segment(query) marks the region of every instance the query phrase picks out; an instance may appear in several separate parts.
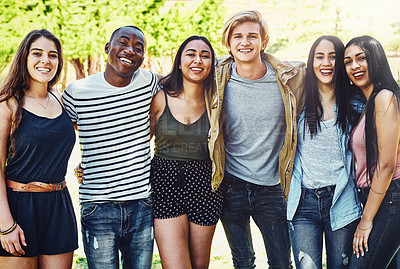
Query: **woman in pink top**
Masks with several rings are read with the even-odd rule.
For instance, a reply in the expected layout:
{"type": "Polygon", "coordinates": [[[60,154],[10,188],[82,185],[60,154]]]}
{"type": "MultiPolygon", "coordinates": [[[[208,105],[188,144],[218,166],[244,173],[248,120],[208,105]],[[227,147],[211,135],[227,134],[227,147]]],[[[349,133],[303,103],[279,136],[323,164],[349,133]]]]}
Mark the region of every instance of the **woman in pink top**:
{"type": "Polygon", "coordinates": [[[354,235],[353,244],[353,251],[355,255],[351,262],[351,268],[392,268],[398,268],[394,258],[400,247],[400,153],[399,149],[400,133],[400,113],[399,108],[400,88],[393,77],[381,44],[375,39],[369,36],[362,36],[351,39],[346,46],[344,56],[344,62],[347,75],[353,83],[353,87],[357,88],[362,91],[367,101],[364,111],[361,115],[358,125],[353,129],[351,144],[357,162],[356,179],[360,200],[363,205],[363,215],[354,235]]]}

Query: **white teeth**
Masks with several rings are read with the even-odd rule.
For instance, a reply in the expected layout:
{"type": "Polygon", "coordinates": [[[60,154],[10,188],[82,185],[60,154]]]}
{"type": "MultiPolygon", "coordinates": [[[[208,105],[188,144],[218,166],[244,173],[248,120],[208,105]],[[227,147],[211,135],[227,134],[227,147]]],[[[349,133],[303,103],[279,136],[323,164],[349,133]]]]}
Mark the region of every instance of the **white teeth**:
{"type": "Polygon", "coordinates": [[[352,75],[355,77],[359,77],[363,75],[365,73],[363,72],[359,72],[352,75]]]}
{"type": "Polygon", "coordinates": [[[48,68],[41,68],[39,67],[36,69],[40,72],[50,72],[50,69],[48,68]]]}
{"type": "Polygon", "coordinates": [[[325,70],[321,70],[320,72],[325,75],[328,75],[332,73],[332,71],[325,70]]]}
{"type": "Polygon", "coordinates": [[[201,71],[204,69],[194,67],[190,69],[194,70],[192,71],[201,71]]]}
{"type": "Polygon", "coordinates": [[[120,58],[121,60],[122,61],[128,64],[132,64],[132,61],[129,59],[120,57],[122,58],[120,58]]]}
{"type": "Polygon", "coordinates": [[[252,51],[249,49],[242,49],[238,51],[242,52],[246,52],[245,53],[252,51]]]}

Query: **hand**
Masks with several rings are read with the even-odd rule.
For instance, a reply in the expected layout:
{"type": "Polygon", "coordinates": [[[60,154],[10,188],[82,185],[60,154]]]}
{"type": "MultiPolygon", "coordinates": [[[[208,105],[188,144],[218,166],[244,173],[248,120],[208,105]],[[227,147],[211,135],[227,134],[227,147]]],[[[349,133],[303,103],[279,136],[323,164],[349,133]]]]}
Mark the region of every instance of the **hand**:
{"type": "Polygon", "coordinates": [[[356,231],[354,235],[353,244],[353,252],[356,256],[358,259],[360,256],[364,256],[364,247],[366,252],[368,252],[368,239],[371,231],[373,227],[373,222],[371,221],[366,221],[362,219],[361,220],[356,229],[356,231]]]}
{"type": "Polygon", "coordinates": [[[27,246],[23,230],[21,229],[19,225],[17,225],[17,226],[14,230],[14,231],[6,235],[2,235],[0,236],[1,240],[1,245],[3,249],[15,256],[20,256],[25,254],[25,251],[22,249],[21,244],[26,247],[27,246]]]}
{"type": "Polygon", "coordinates": [[[74,173],[76,177],[79,184],[83,184],[84,177],[83,172],[83,167],[82,169],[80,162],[74,169],[74,173]]]}

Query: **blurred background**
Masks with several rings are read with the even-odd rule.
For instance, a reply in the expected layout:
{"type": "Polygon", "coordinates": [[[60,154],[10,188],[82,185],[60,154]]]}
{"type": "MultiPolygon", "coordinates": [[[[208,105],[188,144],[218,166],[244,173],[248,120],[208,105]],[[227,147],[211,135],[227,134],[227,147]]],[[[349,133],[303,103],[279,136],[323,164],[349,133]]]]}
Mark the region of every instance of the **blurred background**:
{"type": "Polygon", "coordinates": [[[220,43],[221,29],[225,20],[235,12],[246,9],[254,9],[260,11],[269,25],[271,38],[266,50],[282,59],[300,60],[305,61],[310,47],[315,39],[324,34],[336,35],[345,43],[355,36],[367,34],[376,37],[384,46],[395,78],[399,81],[400,67],[400,1],[396,0],[266,0],[188,0],[184,1],[158,0],[26,0],[0,0],[0,83],[4,77],[8,66],[23,37],[32,29],[46,28],[55,34],[62,41],[66,63],[63,76],[58,89],[63,90],[69,82],[103,70],[105,62],[104,46],[114,29],[126,25],[136,25],[143,30],[147,38],[148,48],[143,67],[159,73],[166,73],[170,70],[172,58],[178,47],[186,37],[194,34],[206,36],[210,40],[219,56],[226,55],[227,51],[220,43]]]}
{"type": "MultiPolygon", "coordinates": [[[[65,61],[62,78],[56,88],[63,91],[70,82],[104,70],[106,57],[104,46],[115,29],[125,25],[136,25],[144,31],[147,39],[147,52],[143,68],[160,73],[169,72],[173,58],[180,44],[190,35],[203,35],[211,41],[218,56],[222,56],[228,52],[220,43],[223,24],[229,16],[236,12],[247,9],[255,9],[262,13],[270,28],[270,40],[266,50],[282,59],[306,61],[309,50],[313,42],[321,35],[336,35],[345,43],[355,36],[368,34],[375,37],[381,42],[385,49],[393,75],[398,82],[400,74],[400,0],[394,0],[210,0],[188,0],[184,1],[160,0],[42,0],[38,1],[28,0],[0,0],[0,84],[8,71],[8,67],[23,37],[31,30],[45,28],[55,34],[62,42],[65,61]]],[[[219,222],[213,242],[210,268],[232,268],[230,250],[223,230],[219,222]]],[[[76,214],[79,221],[78,185],[73,174],[73,169],[80,161],[79,141],[77,140],[69,165],[67,176],[68,185],[74,203],[76,214]]],[[[251,225],[256,256],[257,268],[266,268],[266,253],[259,231],[252,221],[251,225]]],[[[74,268],[87,268],[82,246],[76,251],[74,268]]],[[[153,268],[162,268],[156,246],[153,261],[153,268]]]]}

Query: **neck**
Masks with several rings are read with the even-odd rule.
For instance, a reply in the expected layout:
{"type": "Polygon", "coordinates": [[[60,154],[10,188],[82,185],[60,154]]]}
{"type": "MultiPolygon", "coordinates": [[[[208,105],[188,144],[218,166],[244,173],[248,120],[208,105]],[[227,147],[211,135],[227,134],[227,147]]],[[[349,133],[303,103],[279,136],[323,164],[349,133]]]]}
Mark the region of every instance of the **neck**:
{"type": "Polygon", "coordinates": [[[46,98],[48,94],[48,83],[41,83],[31,80],[30,79],[29,85],[29,89],[25,92],[30,95],[30,96],[42,98],[46,98]]]}
{"type": "Polygon", "coordinates": [[[204,98],[203,83],[194,83],[187,81],[184,80],[183,83],[183,90],[179,96],[187,100],[203,100],[204,98]]]}
{"type": "Polygon", "coordinates": [[[319,94],[321,98],[321,101],[327,103],[334,102],[336,99],[335,92],[332,86],[332,84],[326,84],[318,83],[318,88],[319,94]]]}
{"type": "Polygon", "coordinates": [[[247,79],[254,80],[262,78],[267,72],[267,68],[265,64],[262,60],[260,55],[256,62],[248,63],[241,62],[239,61],[235,61],[237,74],[241,77],[247,79]]]}
{"type": "Polygon", "coordinates": [[[116,73],[114,69],[112,68],[107,64],[105,69],[104,76],[105,80],[110,84],[115,87],[123,87],[128,86],[131,81],[134,73],[125,77],[121,77],[120,75],[116,73]]]}
{"type": "Polygon", "coordinates": [[[374,88],[374,85],[371,83],[370,85],[364,88],[361,88],[361,89],[365,96],[367,100],[368,100],[374,88]]]}

